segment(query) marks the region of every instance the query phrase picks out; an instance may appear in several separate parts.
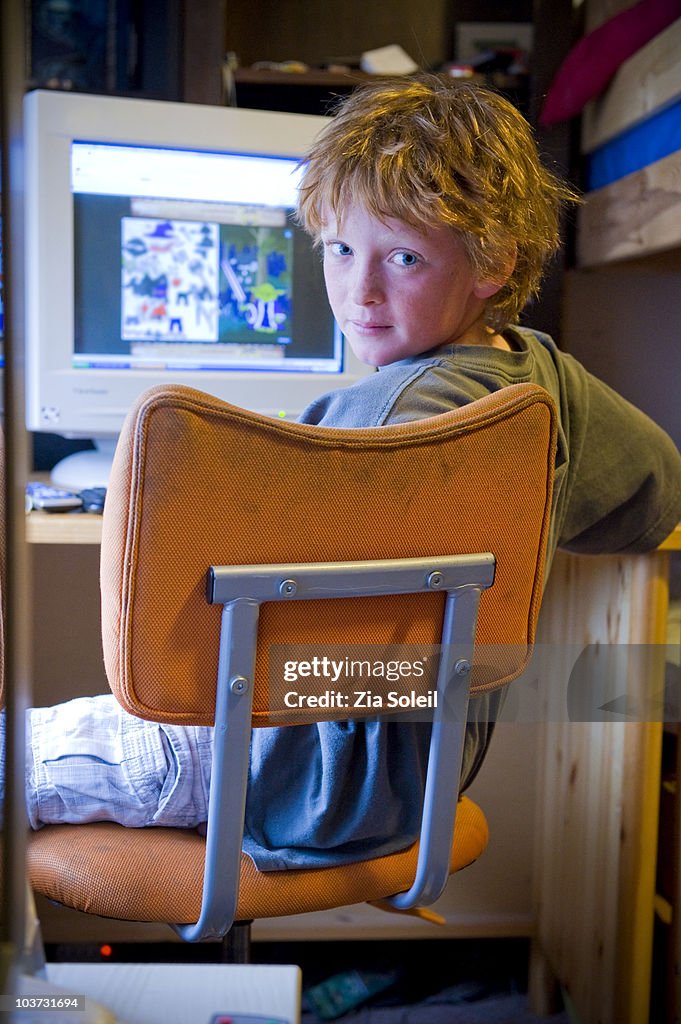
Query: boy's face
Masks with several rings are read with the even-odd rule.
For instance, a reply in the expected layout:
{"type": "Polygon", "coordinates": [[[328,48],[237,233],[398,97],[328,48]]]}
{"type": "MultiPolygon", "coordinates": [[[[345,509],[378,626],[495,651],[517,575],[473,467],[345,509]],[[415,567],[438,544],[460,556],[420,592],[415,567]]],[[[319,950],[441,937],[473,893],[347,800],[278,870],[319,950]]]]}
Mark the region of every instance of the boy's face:
{"type": "Polygon", "coordinates": [[[480,344],[485,330],[481,320],[486,299],[501,286],[479,281],[471,269],[462,245],[453,230],[446,225],[430,228],[424,233],[398,219],[379,220],[359,204],[348,204],[339,224],[331,213],[325,220],[321,235],[324,251],[324,272],[329,301],[336,319],[357,357],[368,365],[381,366],[420,354],[447,343],[480,344]]]}

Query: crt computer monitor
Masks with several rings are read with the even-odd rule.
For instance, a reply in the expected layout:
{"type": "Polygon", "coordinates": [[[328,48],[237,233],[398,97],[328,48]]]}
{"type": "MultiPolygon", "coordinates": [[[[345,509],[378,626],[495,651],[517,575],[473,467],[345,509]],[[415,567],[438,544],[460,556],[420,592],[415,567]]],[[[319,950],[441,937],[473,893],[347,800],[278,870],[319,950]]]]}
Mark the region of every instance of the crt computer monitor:
{"type": "Polygon", "coordinates": [[[320,256],[293,217],[301,158],[327,119],[318,116],[37,90],[25,96],[27,380],[27,429],[96,440],[103,458],[97,466],[94,453],[77,453],[52,471],[55,481],[75,488],[105,483],[112,451],[126,413],[140,391],[161,382],[184,383],[265,415],[296,418],[312,398],[355,381],[371,370],[356,361],[334,322],[325,295],[320,256]]]}

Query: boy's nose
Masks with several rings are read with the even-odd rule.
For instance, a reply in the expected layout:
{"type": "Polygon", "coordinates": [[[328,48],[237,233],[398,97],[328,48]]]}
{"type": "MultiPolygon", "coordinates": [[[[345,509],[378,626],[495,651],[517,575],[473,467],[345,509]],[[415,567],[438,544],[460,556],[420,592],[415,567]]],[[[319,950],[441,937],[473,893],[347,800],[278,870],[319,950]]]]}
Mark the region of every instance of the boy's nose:
{"type": "Polygon", "coordinates": [[[358,305],[365,305],[371,303],[380,302],[382,299],[382,286],[376,273],[370,269],[358,270],[354,277],[351,295],[354,302],[358,305]]]}

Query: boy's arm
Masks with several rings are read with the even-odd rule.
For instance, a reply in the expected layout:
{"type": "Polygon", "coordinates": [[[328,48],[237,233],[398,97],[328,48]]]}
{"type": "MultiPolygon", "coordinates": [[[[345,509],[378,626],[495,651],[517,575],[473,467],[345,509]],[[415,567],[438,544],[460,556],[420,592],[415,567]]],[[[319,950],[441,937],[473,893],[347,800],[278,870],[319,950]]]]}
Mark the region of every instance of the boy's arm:
{"type": "Polygon", "coordinates": [[[672,439],[651,419],[590,373],[574,359],[558,351],[548,338],[549,344],[532,345],[532,357],[522,368],[522,373],[503,374],[495,361],[468,354],[464,363],[460,357],[455,365],[439,357],[400,362],[384,368],[350,388],[325,395],[310,406],[301,420],[325,426],[348,427],[375,426],[433,416],[466,404],[509,383],[531,380],[547,389],[559,407],[560,424],[550,551],[557,545],[582,553],[607,553],[650,550],[663,541],[681,520],[681,457],[672,439]]]}
{"type": "Polygon", "coordinates": [[[572,377],[568,402],[569,462],[556,501],[556,533],[559,546],[583,553],[641,552],[653,549],[664,540],[681,520],[681,455],[669,435],[647,416],[572,360],[567,372],[572,377]]]}

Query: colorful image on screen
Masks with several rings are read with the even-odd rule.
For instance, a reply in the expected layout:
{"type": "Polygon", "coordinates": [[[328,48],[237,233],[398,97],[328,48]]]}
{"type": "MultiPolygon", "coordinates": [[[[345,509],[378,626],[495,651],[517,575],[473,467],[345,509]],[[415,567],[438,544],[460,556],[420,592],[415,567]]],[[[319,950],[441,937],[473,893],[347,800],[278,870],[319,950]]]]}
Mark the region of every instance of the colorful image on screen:
{"type": "Polygon", "coordinates": [[[121,257],[122,269],[121,302],[121,337],[127,340],[145,339],[195,341],[218,341],[219,230],[217,225],[198,222],[142,219],[126,217],[122,219],[121,257]]]}
{"type": "Polygon", "coordinates": [[[291,334],[293,241],[291,229],[267,226],[240,227],[235,225],[220,232],[221,257],[220,330],[221,340],[233,340],[247,343],[259,340],[268,341],[276,334],[279,344],[287,342],[291,334]]]}
{"type": "MultiPolygon", "coordinates": [[[[291,333],[291,301],[293,241],[291,228],[265,225],[243,225],[124,217],[121,221],[121,338],[131,341],[139,340],[254,343],[267,342],[287,343],[291,333]]],[[[282,224],[286,224],[286,213],[281,211],[282,224]]]]}

